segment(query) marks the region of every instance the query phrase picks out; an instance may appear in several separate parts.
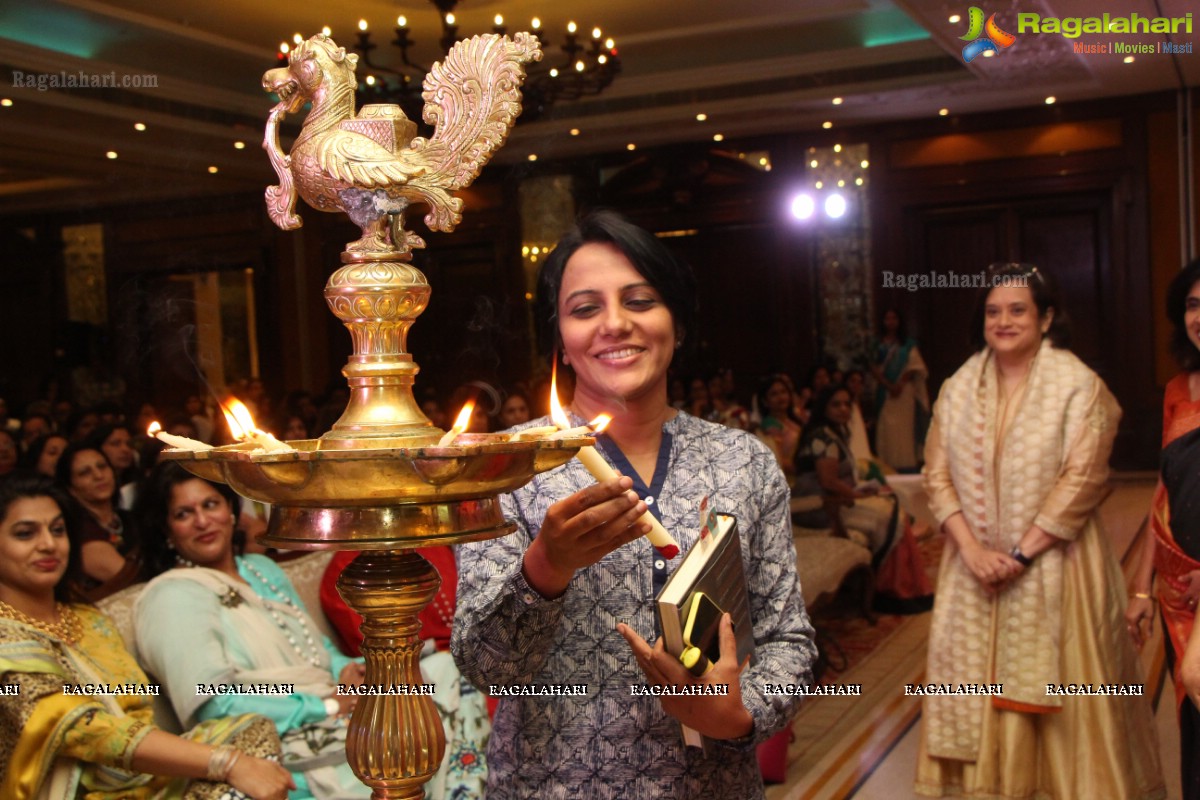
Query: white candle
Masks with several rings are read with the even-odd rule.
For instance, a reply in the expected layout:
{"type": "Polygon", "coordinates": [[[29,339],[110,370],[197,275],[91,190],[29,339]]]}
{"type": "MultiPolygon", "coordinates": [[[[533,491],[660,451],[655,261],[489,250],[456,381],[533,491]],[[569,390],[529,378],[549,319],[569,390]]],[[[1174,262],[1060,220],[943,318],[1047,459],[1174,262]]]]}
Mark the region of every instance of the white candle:
{"type": "Polygon", "coordinates": [[[268,452],[294,452],[294,448],[287,444],[279,440],[270,433],[258,429],[254,429],[248,433],[247,439],[268,452]]]}
{"type": "Polygon", "coordinates": [[[465,431],[470,422],[474,407],[474,399],[466,403],[460,411],[451,429],[445,433],[438,443],[437,447],[445,447],[450,446],[458,435],[465,431]]]}
{"type": "Polygon", "coordinates": [[[556,440],[584,436],[591,436],[595,431],[592,424],[586,424],[581,426],[559,430],[547,437],[552,440],[556,440]]]}
{"type": "Polygon", "coordinates": [[[200,452],[213,449],[212,445],[186,437],[170,434],[160,429],[150,434],[170,447],[175,449],[200,452]]]}
{"type": "Polygon", "coordinates": [[[552,425],[548,426],[538,426],[529,428],[516,432],[511,435],[511,440],[516,441],[539,438],[550,438],[552,439],[560,437],[550,435],[559,431],[557,426],[552,425]]]}
{"type": "MultiPolygon", "coordinates": [[[[669,560],[679,554],[679,547],[677,543],[661,524],[650,512],[646,511],[639,519],[637,523],[650,522],[651,530],[646,534],[652,545],[669,560]]],[[[619,476],[616,472],[593,447],[587,446],[580,448],[576,456],[595,479],[599,482],[606,482],[619,476]]]]}
{"type": "MultiPolygon", "coordinates": [[[[568,418],[557,397],[556,382],[557,358],[552,373],[550,402],[551,417],[560,430],[560,435],[565,436],[576,430],[582,430],[589,434],[602,431],[611,420],[611,416],[604,414],[598,416],[582,428],[571,428],[568,418]]],[[[654,547],[669,560],[679,554],[679,546],[673,538],[650,512],[647,511],[638,519],[637,523],[648,522],[652,527],[646,535],[654,547]]],[[[586,446],[579,449],[576,456],[595,479],[599,482],[606,482],[619,476],[593,447],[586,446]]]]}

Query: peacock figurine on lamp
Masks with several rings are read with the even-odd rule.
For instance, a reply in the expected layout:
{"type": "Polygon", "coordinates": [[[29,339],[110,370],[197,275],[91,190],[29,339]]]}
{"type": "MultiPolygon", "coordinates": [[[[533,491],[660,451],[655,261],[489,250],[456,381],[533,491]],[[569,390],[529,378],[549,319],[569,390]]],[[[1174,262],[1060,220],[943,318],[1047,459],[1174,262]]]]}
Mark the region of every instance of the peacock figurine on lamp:
{"type": "Polygon", "coordinates": [[[469,185],[502,145],[521,110],[521,88],[526,64],[543,57],[536,36],[523,32],[511,37],[489,33],[456,43],[423,81],[424,121],[435,128],[432,137],[416,137],[416,125],[394,104],[367,105],[354,112],[357,56],[336,45],[329,37],[318,33],[289,53],[289,65],[265,72],[262,86],[280,97],[268,116],[263,144],[281,183],[266,189],[267,210],[275,224],[288,231],[303,224],[295,211],[297,195],[318,211],[345,212],[362,230],[361,238],[346,245],[341,266],[330,277],[324,290],[328,306],[351,332],[355,350],[344,370],[351,390],[351,400],[339,421],[319,440],[318,449],[340,449],[425,446],[437,442],[442,434],[420,411],[411,391],[418,368],[407,350],[407,331],[429,302],[430,288],[424,275],[411,264],[412,250],[426,243],[403,225],[410,203],[428,206],[425,222],[430,230],[451,231],[461,220],[462,201],[452,193],[469,185]],[[286,114],[299,112],[309,101],[313,105],[289,154],[279,144],[279,123],[286,114]]]}
{"type": "Polygon", "coordinates": [[[432,138],[416,137],[416,126],[396,104],[366,105],[356,114],[354,105],[358,56],[347,52],[322,33],[314,36],[291,51],[288,65],[264,73],[263,88],[280,96],[267,121],[264,146],[281,183],[266,190],[270,218],[281,228],[291,230],[303,224],[294,211],[297,194],[319,211],[344,211],[362,230],[362,238],[346,246],[360,260],[409,252],[424,245],[422,238],[403,228],[405,211],[412,202],[429,206],[425,221],[431,230],[450,231],[461,221],[461,201],[451,193],[470,184],[505,139],[521,109],[521,85],[525,76],[524,64],[542,59],[537,37],[524,31],[512,38],[491,33],[456,43],[423,83],[424,121],[436,128],[432,138]],[[313,105],[289,155],[279,145],[278,124],[286,114],[298,113],[308,101],[313,105]]]}

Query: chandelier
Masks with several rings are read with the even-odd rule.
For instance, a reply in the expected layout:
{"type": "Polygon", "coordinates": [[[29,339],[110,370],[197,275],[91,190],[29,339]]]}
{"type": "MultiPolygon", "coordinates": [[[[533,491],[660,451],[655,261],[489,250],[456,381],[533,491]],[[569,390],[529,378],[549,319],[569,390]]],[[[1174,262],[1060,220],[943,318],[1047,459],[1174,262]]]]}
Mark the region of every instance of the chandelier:
{"type": "MultiPolygon", "coordinates": [[[[614,39],[604,38],[600,27],[593,28],[590,37],[580,33],[574,21],[567,23],[564,43],[556,51],[536,16],[531,22],[529,30],[540,38],[545,55],[542,61],[526,67],[528,75],[523,88],[523,112],[517,122],[527,122],[544,116],[553,104],[560,101],[573,101],[600,94],[610,85],[621,69],[614,39]]],[[[411,38],[407,17],[401,16],[396,19],[395,38],[391,43],[399,52],[399,60],[390,65],[376,62],[372,53],[380,47],[372,41],[367,19],[359,19],[357,41],[352,48],[359,56],[358,74],[359,78],[358,98],[361,103],[396,103],[414,121],[421,120],[423,101],[421,97],[422,83],[430,67],[411,60],[409,51],[417,42],[411,38]]],[[[440,12],[442,34],[439,44],[443,54],[459,39],[458,23],[453,12],[458,0],[429,0],[440,12]]],[[[507,33],[503,17],[498,14],[494,17],[492,32],[499,34],[507,33]]]]}

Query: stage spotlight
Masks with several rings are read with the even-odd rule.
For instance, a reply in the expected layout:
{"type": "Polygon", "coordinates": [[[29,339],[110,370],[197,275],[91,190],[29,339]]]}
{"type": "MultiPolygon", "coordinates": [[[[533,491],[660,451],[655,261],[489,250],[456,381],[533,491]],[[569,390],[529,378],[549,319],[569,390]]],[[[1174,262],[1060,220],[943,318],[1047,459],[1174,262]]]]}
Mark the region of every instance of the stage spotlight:
{"type": "Polygon", "coordinates": [[[843,216],[847,209],[846,199],[839,193],[833,192],[826,197],[824,203],[824,210],[827,216],[832,219],[837,219],[843,216]]]}
{"type": "Polygon", "coordinates": [[[807,220],[811,218],[815,211],[815,203],[814,199],[810,194],[804,193],[799,193],[793,197],[790,208],[792,216],[798,220],[807,220]]]}

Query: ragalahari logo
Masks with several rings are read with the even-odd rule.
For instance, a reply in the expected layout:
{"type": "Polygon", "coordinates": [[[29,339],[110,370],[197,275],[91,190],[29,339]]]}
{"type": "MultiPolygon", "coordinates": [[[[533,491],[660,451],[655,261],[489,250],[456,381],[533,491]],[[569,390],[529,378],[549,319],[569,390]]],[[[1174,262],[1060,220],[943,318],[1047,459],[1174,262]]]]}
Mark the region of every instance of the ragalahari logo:
{"type": "Polygon", "coordinates": [[[963,48],[962,56],[965,62],[969,63],[975,58],[985,52],[998,53],[1000,49],[1008,48],[1016,41],[1016,37],[1000,29],[996,23],[994,12],[984,23],[984,13],[982,9],[972,6],[969,11],[969,31],[959,39],[970,42],[963,48]]]}

